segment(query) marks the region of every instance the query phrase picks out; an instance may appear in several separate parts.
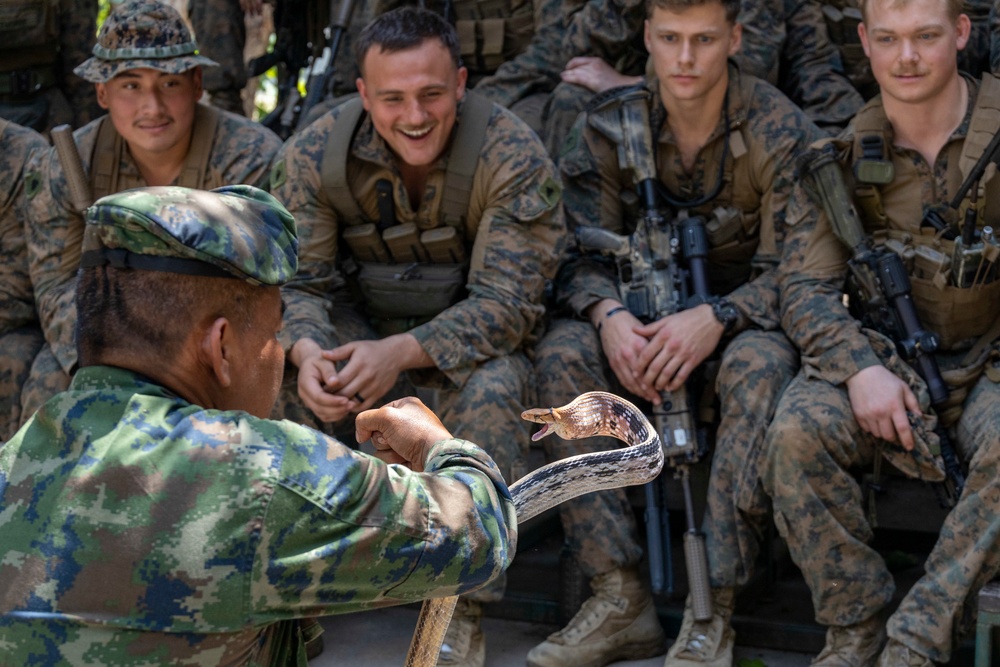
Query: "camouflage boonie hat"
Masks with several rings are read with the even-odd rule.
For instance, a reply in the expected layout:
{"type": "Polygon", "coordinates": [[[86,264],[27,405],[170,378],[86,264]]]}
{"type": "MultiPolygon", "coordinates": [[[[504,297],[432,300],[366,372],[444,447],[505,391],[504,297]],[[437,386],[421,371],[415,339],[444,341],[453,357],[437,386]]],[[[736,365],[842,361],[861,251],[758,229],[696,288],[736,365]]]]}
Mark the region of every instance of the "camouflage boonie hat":
{"type": "Polygon", "coordinates": [[[155,0],[129,0],[114,7],[99,31],[92,57],[72,70],[81,78],[94,83],[105,83],[124,71],[142,68],[149,68],[172,74],[179,74],[198,66],[218,66],[215,61],[197,54],[197,44],[180,14],[171,6],[155,0]]]}
{"type": "Polygon", "coordinates": [[[110,266],[215,277],[239,278],[255,285],[282,285],[296,274],[298,242],[294,219],[281,203],[268,193],[249,185],[234,185],[208,191],[172,186],[138,188],[103,197],[86,211],[86,225],[81,266],[110,266]]]}

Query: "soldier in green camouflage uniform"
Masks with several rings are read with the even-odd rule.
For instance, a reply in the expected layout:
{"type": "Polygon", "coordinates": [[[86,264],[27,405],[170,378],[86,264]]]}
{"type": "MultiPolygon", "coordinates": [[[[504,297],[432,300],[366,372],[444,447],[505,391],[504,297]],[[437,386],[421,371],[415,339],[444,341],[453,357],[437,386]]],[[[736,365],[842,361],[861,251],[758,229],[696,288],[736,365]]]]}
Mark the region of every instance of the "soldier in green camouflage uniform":
{"type": "MultiPolygon", "coordinates": [[[[784,393],[766,440],[761,472],[766,492],[772,496],[775,521],[811,589],[817,620],[828,627],[827,646],[814,665],[867,665],[924,667],[948,662],[965,605],[999,570],[997,535],[1000,528],[1000,430],[994,323],[1000,315],[1000,282],[993,280],[972,288],[955,285],[951,260],[954,243],[920,227],[926,213],[936,209],[950,225],[963,218],[947,205],[1000,124],[1000,81],[988,75],[980,82],[958,74],[957,54],[970,35],[970,23],[955,0],[915,0],[901,6],[888,0],[868,0],[862,37],[882,94],[869,102],[832,146],[864,228],[878,246],[916,259],[903,267],[910,272],[912,300],[921,323],[941,338],[937,360],[951,395],[943,410],[930,410],[928,387],[885,335],[864,327],[843,304],[849,249],[836,235],[823,207],[797,188],[788,215],[789,232],[782,262],[782,325],[803,353],[803,370],[784,393]],[[870,546],[873,528],[862,505],[864,493],[852,470],[885,459],[908,476],[936,482],[945,478],[934,428],[940,419],[969,469],[963,493],[948,515],[921,577],[885,625],[884,609],[894,594],[894,580],[880,554],[870,546]],[[863,159],[882,166],[878,184],[858,167],[863,159]]],[[[996,225],[1000,197],[995,176],[972,187],[979,190],[976,226],[996,225]]]]}
{"type": "MultiPolygon", "coordinates": [[[[0,181],[7,184],[0,187],[0,442],[9,439],[20,423],[20,394],[32,361],[44,342],[35,308],[32,287],[28,272],[28,261],[24,230],[25,210],[25,189],[24,168],[32,151],[46,150],[48,146],[43,137],[31,130],[0,118],[0,181]]],[[[36,181],[28,187],[38,186],[36,181]]]]}
{"type": "MultiPolygon", "coordinates": [[[[652,3],[645,33],[657,78],[650,80],[646,102],[648,106],[658,187],[675,201],[667,216],[682,212],[705,216],[709,243],[708,274],[712,293],[723,299],[684,310],[651,323],[642,323],[623,306],[613,265],[577,248],[566,257],[555,287],[559,311],[575,319],[557,319],[535,350],[540,403],[557,405],[578,392],[620,386],[644,401],[660,401],[659,391],[677,389],[719,347],[722,365],[715,382],[723,417],[717,433],[705,527],[715,614],[710,622],[694,622],[688,604],[681,632],[667,657],[666,665],[731,665],[734,636],[729,626],[736,588],[749,579],[768,516],[756,466],[766,427],[782,390],[797,368],[797,353],[778,329],[776,265],[784,232],[785,205],[791,189],[793,158],[821,134],[799,109],[772,86],[744,73],[728,59],[740,47],[739,2],[713,0],[692,4],[663,0],[652,3]]],[[[618,161],[621,147],[601,129],[604,104],[578,119],[559,163],[565,186],[564,204],[569,228],[596,227],[629,235],[639,214],[631,167],[618,161]]],[[[565,530],[585,572],[594,577],[612,567],[636,580],[635,566],[641,554],[624,498],[618,493],[602,493],[589,500],[589,506],[569,502],[562,513],[565,530]]],[[[581,664],[581,655],[598,654],[613,660],[619,647],[653,635],[641,612],[652,600],[633,583],[626,612],[608,613],[605,629],[589,634],[571,629],[591,623],[584,616],[531,652],[528,663],[535,667],[581,664]]],[[[581,614],[591,613],[617,596],[614,590],[596,592],[581,614]]]]}
{"type": "Polygon", "coordinates": [[[744,27],[743,46],[737,59],[746,71],[777,86],[803,109],[813,122],[825,129],[838,130],[844,127],[863,104],[863,99],[846,76],[839,51],[829,39],[820,0],[750,0],[742,3],[740,20],[744,27]]]}
{"type": "Polygon", "coordinates": [[[93,87],[73,74],[73,68],[90,55],[97,26],[98,1],[94,0],[5,0],[0,7],[0,116],[43,133],[65,122],[79,128],[100,114],[93,87]]]}
{"type": "MultiPolygon", "coordinates": [[[[564,229],[556,170],[536,136],[515,115],[497,105],[465,93],[455,32],[438,14],[406,6],[379,16],[362,31],[358,44],[360,102],[340,105],[289,140],[276,158],[271,189],[296,217],[301,241],[299,273],[285,290],[286,328],[282,335],[294,368],[289,369],[284,409],[312,411],[314,421],[332,423],[386,400],[402,377],[438,392],[437,412],[451,431],[489,446],[507,480],[520,477],[530,431],[518,417],[533,395],[532,369],[524,350],[541,324],[543,286],[553,276],[564,229]],[[421,258],[430,236],[452,234],[454,261],[421,258]],[[464,188],[452,188],[451,169],[468,170],[464,188]],[[404,248],[389,242],[391,235],[408,230],[413,238],[404,248]],[[395,262],[363,253],[372,248],[391,249],[395,262]],[[457,138],[465,129],[480,126],[477,137],[457,138]],[[354,300],[345,287],[349,285],[366,295],[354,300]],[[468,202],[455,211],[452,202],[464,195],[468,202]],[[431,283],[436,270],[449,274],[431,283]],[[342,167],[341,181],[331,174],[342,167]],[[476,152],[473,138],[483,143],[476,152]]],[[[484,642],[478,627],[479,604],[462,598],[441,664],[484,664],[484,642]]],[[[496,599],[501,592],[495,588],[478,599],[496,599]]]]}
{"type": "MultiPolygon", "coordinates": [[[[256,184],[266,181],[272,158],[281,142],[271,131],[242,117],[196,103],[201,94],[201,66],[215,63],[196,54],[197,45],[177,11],[156,0],[132,0],[117,6],[102,27],[93,57],[77,68],[78,75],[96,84],[100,100],[109,113],[73,133],[95,197],[139,186],[176,184],[188,187],[209,188],[238,183],[256,184]]],[[[76,366],[74,292],[83,228],[82,214],[73,207],[65,168],[54,149],[37,154],[29,169],[42,182],[28,200],[28,244],[31,272],[37,306],[48,344],[38,356],[22,398],[25,418],[53,394],[65,388],[76,366]]]]}
{"type": "Polygon", "coordinates": [[[368,456],[302,425],[265,419],[279,390],[284,354],[276,335],[283,324],[280,286],[295,275],[297,243],[294,219],[271,195],[241,184],[208,192],[176,187],[141,188],[103,198],[88,210],[79,293],[81,367],[69,389],[54,397],[0,451],[0,539],[5,553],[0,569],[0,665],[91,665],[182,664],[306,666],[302,618],[360,610],[467,592],[485,584],[509,566],[517,539],[514,506],[500,472],[483,450],[470,442],[454,438],[419,400],[410,399],[358,416],[358,438],[373,438],[377,456],[368,456]]]}

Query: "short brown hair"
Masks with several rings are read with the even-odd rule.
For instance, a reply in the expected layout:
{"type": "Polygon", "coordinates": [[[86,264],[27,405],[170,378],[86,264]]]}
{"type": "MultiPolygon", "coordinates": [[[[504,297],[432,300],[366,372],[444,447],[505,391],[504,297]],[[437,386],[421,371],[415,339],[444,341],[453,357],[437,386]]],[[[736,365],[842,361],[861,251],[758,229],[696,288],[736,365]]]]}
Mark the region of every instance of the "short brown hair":
{"type": "MultiPolygon", "coordinates": [[[[947,3],[948,15],[953,22],[957,21],[964,8],[963,0],[944,0],[947,3]]],[[[862,14],[863,20],[867,20],[867,9],[874,0],[858,0],[858,4],[862,14]]],[[[911,0],[887,0],[890,6],[897,7],[905,6],[911,0]]]]}
{"type": "Polygon", "coordinates": [[[667,10],[703,5],[713,2],[719,2],[723,7],[725,11],[726,20],[731,23],[736,23],[740,9],[740,0],[646,0],[646,15],[649,19],[656,8],[667,10]]]}

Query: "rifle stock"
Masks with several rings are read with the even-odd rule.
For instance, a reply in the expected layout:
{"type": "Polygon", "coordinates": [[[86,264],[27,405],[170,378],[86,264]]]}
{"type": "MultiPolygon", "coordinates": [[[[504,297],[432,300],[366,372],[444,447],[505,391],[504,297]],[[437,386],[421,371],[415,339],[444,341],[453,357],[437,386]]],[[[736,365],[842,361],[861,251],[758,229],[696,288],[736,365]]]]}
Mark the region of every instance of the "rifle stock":
{"type": "Polygon", "coordinates": [[[71,126],[67,124],[62,124],[52,129],[50,134],[65,175],[69,189],[71,202],[76,211],[82,213],[93,204],[93,197],[88,179],[73,134],[71,126]]]}

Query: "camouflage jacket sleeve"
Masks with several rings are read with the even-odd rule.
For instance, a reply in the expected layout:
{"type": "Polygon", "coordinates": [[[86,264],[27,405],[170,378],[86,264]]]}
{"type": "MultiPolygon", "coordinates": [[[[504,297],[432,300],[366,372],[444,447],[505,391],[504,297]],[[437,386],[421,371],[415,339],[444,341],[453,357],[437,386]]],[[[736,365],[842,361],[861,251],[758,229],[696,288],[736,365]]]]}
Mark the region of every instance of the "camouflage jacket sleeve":
{"type": "Polygon", "coordinates": [[[538,28],[532,41],[524,52],[501,65],[494,74],[481,80],[476,86],[476,91],[503,106],[509,106],[533,93],[551,91],[561,80],[561,73],[569,60],[576,56],[593,55],[601,57],[617,68],[621,64],[630,46],[641,33],[644,16],[643,3],[637,0],[615,0],[611,2],[588,0],[580,8],[570,7],[562,0],[541,0],[541,6],[536,12],[538,28]]]}
{"type": "MultiPolygon", "coordinates": [[[[45,337],[59,363],[67,373],[72,373],[76,364],[75,331],[76,314],[75,297],[76,272],[79,266],[81,245],[83,240],[84,221],[81,213],[73,209],[67,180],[55,149],[51,148],[34,154],[31,164],[32,177],[40,180],[39,188],[28,200],[27,238],[30,274],[35,292],[36,305],[45,337]]],[[[96,130],[93,123],[74,133],[86,169],[96,130]]]]}
{"type": "Polygon", "coordinates": [[[614,267],[611,263],[580,252],[575,236],[579,226],[602,227],[618,234],[630,234],[623,221],[625,215],[621,202],[621,189],[631,186],[622,182],[615,147],[588,126],[586,115],[581,113],[567,138],[559,164],[564,187],[563,205],[570,242],[564,256],[555,285],[556,306],[582,318],[588,308],[604,298],[620,299],[614,267]]]}
{"type": "Polygon", "coordinates": [[[547,281],[553,279],[565,238],[565,226],[560,201],[561,187],[553,164],[537,136],[511,112],[495,105],[474,178],[468,218],[478,221],[467,283],[468,297],[442,312],[429,322],[410,331],[436,365],[460,388],[479,364],[486,360],[508,354],[523,346],[538,324],[544,311],[543,296],[547,281]]]}
{"type": "Polygon", "coordinates": [[[752,260],[754,278],[733,290],[726,297],[742,314],[736,326],[736,331],[752,326],[769,330],[779,327],[779,295],[777,269],[786,228],[787,207],[795,181],[795,158],[822,134],[801,110],[765,82],[758,81],[753,89],[746,122],[747,130],[741,134],[749,140],[749,151],[742,159],[751,160],[749,181],[759,196],[759,242],[752,260]]]}
{"type": "Polygon", "coordinates": [[[481,449],[463,440],[442,441],[432,448],[423,473],[415,473],[404,467],[384,464],[312,431],[307,437],[293,437],[285,453],[279,485],[264,517],[260,558],[255,567],[250,599],[255,612],[263,619],[284,608],[290,616],[298,616],[317,612],[343,612],[469,592],[483,586],[504,571],[513,557],[516,543],[516,518],[509,492],[495,464],[481,449]]]}
{"type": "Polygon", "coordinates": [[[33,292],[28,270],[28,261],[25,234],[25,189],[37,187],[37,178],[26,184],[26,178],[29,156],[34,152],[48,150],[48,145],[42,136],[30,129],[0,121],[0,174],[4,175],[0,183],[0,334],[9,332],[36,320],[33,292]]]}
{"type": "Polygon", "coordinates": [[[210,189],[235,184],[247,184],[267,190],[269,184],[270,170],[274,159],[282,145],[280,138],[273,132],[259,123],[230,112],[220,111],[220,118],[209,160],[211,173],[206,176],[202,187],[210,189]]]}
{"type": "Polygon", "coordinates": [[[786,26],[787,35],[782,49],[781,68],[782,74],[781,89],[804,110],[806,114],[813,122],[822,127],[844,127],[864,104],[863,98],[847,78],[838,49],[829,39],[819,0],[784,0],[790,6],[786,26]]]}
{"type": "Polygon", "coordinates": [[[285,619],[349,611],[474,590],[497,576],[511,563],[516,547],[516,516],[509,492],[495,464],[481,448],[462,440],[444,440],[431,447],[423,474],[377,460],[320,433],[290,422],[258,419],[238,411],[205,410],[128,370],[94,366],[79,370],[69,390],[48,401],[32,425],[0,448],[0,502],[6,510],[0,540],[13,559],[2,566],[8,586],[0,616],[60,619],[115,628],[202,634],[236,631],[285,619]],[[108,576],[124,576],[129,584],[107,588],[108,576]],[[51,559],[74,567],[35,569],[51,559]]]}
{"type": "Polygon", "coordinates": [[[787,217],[788,229],[779,271],[781,316],[782,327],[802,353],[802,362],[805,370],[834,384],[839,384],[862,369],[880,363],[859,323],[848,311],[843,302],[843,292],[847,271],[848,250],[835,235],[824,212],[809,196],[800,184],[794,190],[787,217]]]}
{"type": "Polygon", "coordinates": [[[338,255],[338,223],[336,211],[323,198],[321,172],[323,155],[339,111],[334,109],[291,137],[276,156],[271,177],[271,191],[286,207],[295,219],[299,245],[299,268],[294,279],[281,288],[286,307],[281,340],[287,351],[299,339],[310,338],[326,350],[335,347],[335,340],[329,314],[332,295],[346,284],[333,259],[338,255]]]}

